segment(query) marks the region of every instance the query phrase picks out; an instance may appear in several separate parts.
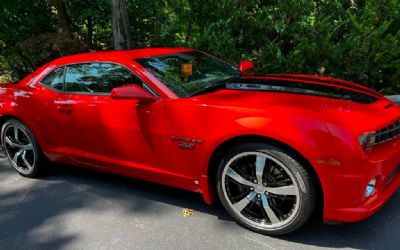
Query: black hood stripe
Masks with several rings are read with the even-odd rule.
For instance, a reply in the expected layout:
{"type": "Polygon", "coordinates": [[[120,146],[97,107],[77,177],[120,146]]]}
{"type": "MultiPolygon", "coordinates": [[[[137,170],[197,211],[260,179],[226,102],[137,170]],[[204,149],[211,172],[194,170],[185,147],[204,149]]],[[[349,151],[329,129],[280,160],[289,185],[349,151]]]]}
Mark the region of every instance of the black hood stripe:
{"type": "Polygon", "coordinates": [[[329,83],[321,81],[316,81],[314,78],[314,81],[305,79],[293,78],[294,79],[289,78],[277,77],[267,77],[263,79],[269,80],[284,81],[293,82],[297,82],[305,84],[314,85],[319,85],[331,87],[341,89],[345,89],[350,91],[359,92],[363,94],[370,95],[371,95],[378,98],[379,100],[380,96],[378,94],[369,92],[362,89],[357,89],[353,87],[349,86],[345,86],[340,84],[334,83],[329,83]]]}
{"type": "Polygon", "coordinates": [[[298,80],[304,80],[316,82],[321,82],[330,84],[337,85],[362,91],[367,92],[374,95],[378,95],[380,94],[366,87],[361,86],[357,86],[357,84],[345,83],[344,81],[340,81],[333,79],[332,79],[325,77],[313,77],[305,75],[282,75],[278,74],[276,75],[271,75],[269,76],[276,77],[289,79],[298,80]]]}
{"type": "Polygon", "coordinates": [[[374,102],[378,100],[378,98],[367,94],[338,87],[326,85],[318,84],[314,84],[291,81],[281,80],[283,81],[266,79],[250,78],[241,78],[226,84],[227,89],[254,90],[261,91],[278,92],[300,94],[318,96],[337,99],[361,103],[365,104],[369,104],[374,102]]]}

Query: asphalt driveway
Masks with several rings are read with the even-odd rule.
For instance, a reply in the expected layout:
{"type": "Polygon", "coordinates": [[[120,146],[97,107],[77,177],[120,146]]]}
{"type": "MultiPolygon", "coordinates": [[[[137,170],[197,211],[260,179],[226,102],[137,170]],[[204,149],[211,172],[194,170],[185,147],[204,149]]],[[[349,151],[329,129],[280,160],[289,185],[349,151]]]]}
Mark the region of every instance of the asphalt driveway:
{"type": "Polygon", "coordinates": [[[238,226],[224,211],[220,205],[207,206],[202,200],[201,195],[117,176],[66,166],[52,166],[54,170],[46,177],[36,180],[24,178],[15,173],[5,159],[0,159],[0,249],[174,249],[295,249],[328,248],[383,249],[400,249],[399,239],[400,235],[400,189],[380,212],[368,220],[356,224],[326,225],[314,222],[309,223],[297,232],[285,237],[275,238],[253,233],[238,226]],[[186,208],[193,209],[195,214],[184,218],[182,210],[186,208]]]}

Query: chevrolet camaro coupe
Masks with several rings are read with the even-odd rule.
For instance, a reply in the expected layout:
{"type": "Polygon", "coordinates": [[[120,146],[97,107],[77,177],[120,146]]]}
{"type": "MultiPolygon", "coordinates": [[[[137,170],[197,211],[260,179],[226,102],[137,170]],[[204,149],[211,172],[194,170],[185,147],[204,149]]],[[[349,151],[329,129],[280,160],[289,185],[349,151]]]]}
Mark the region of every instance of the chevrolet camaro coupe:
{"type": "Polygon", "coordinates": [[[0,118],[2,147],[13,168],[25,177],[38,177],[53,162],[72,164],[158,183],[201,193],[206,203],[210,204],[218,198],[229,214],[241,225],[251,230],[268,235],[282,235],[298,229],[314,214],[321,214],[326,222],[355,222],[371,216],[395,193],[400,184],[400,107],[380,94],[364,86],[330,77],[288,74],[257,76],[247,73],[254,65],[251,61],[242,61],[237,68],[203,52],[181,48],[153,48],[127,51],[97,52],[64,57],[48,63],[18,83],[0,86],[0,118]]]}

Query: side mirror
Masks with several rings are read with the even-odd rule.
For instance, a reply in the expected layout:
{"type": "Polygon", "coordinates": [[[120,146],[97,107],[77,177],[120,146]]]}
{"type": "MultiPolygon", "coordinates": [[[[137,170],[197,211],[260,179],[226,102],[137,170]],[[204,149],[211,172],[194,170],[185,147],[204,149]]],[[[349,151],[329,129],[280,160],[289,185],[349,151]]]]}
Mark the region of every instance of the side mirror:
{"type": "Polygon", "coordinates": [[[158,98],[148,92],[139,86],[135,84],[124,86],[113,88],[110,94],[110,95],[112,99],[127,100],[135,99],[140,101],[141,102],[153,102],[158,100],[158,98]]]}
{"type": "Polygon", "coordinates": [[[254,68],[254,63],[251,61],[241,61],[239,65],[239,69],[241,72],[245,72],[254,68]]]}

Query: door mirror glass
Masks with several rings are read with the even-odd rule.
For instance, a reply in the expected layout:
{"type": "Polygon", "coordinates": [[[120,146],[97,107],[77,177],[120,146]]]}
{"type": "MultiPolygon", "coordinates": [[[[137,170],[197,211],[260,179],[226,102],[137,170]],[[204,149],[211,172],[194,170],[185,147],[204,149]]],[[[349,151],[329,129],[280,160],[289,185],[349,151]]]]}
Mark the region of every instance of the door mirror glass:
{"type": "Polygon", "coordinates": [[[112,99],[116,99],[127,100],[133,99],[138,100],[142,102],[153,102],[158,100],[158,98],[151,94],[147,91],[140,87],[140,86],[136,84],[133,84],[129,85],[113,88],[110,95],[112,99]]]}
{"type": "Polygon", "coordinates": [[[239,65],[239,69],[241,72],[245,72],[254,68],[254,63],[251,61],[241,61],[239,65]]]}

